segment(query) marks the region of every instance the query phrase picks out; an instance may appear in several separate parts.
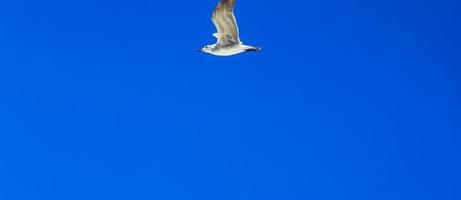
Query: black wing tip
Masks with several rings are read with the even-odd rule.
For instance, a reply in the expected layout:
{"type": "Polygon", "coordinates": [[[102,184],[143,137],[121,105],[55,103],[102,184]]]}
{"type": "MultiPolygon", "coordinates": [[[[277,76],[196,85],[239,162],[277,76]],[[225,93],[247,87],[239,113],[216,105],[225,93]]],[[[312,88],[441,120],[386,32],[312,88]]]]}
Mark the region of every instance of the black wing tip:
{"type": "Polygon", "coordinates": [[[254,47],[252,48],[246,49],[246,52],[255,52],[263,50],[260,48],[262,47],[254,47]]]}

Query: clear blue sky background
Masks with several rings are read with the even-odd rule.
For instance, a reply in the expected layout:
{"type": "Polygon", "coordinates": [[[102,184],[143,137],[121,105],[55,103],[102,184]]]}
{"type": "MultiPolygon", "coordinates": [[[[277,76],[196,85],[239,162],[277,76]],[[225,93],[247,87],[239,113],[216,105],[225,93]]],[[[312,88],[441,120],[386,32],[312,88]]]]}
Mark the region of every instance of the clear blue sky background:
{"type": "Polygon", "coordinates": [[[263,47],[263,51],[230,57],[216,57],[196,52],[202,45],[213,43],[215,29],[209,17],[218,1],[91,0],[45,1],[7,0],[0,2],[0,199],[5,200],[145,200],[149,199],[170,200],[196,199],[201,200],[409,200],[450,200],[461,199],[460,123],[461,119],[460,2],[455,0],[427,1],[403,1],[397,0],[375,1],[354,0],[300,1],[237,0],[236,12],[243,42],[263,47]]]}

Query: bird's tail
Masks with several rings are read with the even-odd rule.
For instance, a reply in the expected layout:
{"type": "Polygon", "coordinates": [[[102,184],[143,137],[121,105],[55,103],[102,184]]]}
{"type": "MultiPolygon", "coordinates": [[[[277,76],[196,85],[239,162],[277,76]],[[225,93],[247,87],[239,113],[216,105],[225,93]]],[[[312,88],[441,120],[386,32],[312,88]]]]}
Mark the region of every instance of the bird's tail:
{"type": "Polygon", "coordinates": [[[248,46],[250,47],[245,50],[248,52],[254,52],[261,51],[261,47],[254,47],[248,46]]]}

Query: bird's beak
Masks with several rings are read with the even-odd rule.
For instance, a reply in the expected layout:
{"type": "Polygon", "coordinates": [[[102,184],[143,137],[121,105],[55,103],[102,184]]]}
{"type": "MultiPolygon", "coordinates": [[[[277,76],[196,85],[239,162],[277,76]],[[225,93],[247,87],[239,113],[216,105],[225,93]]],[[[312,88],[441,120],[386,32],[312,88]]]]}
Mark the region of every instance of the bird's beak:
{"type": "Polygon", "coordinates": [[[198,49],[197,52],[202,52],[202,49],[198,49]]]}

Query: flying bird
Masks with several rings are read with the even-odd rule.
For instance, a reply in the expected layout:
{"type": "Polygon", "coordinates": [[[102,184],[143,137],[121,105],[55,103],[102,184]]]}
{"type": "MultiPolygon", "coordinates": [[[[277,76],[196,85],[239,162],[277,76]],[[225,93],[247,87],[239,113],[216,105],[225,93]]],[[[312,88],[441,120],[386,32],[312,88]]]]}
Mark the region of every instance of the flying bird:
{"type": "Polygon", "coordinates": [[[260,47],[256,47],[245,45],[241,42],[239,36],[239,32],[237,24],[235,17],[233,13],[235,4],[235,0],[220,0],[212,15],[212,20],[218,32],[212,35],[217,38],[216,44],[208,45],[199,50],[199,51],[211,54],[218,56],[229,56],[237,54],[244,52],[253,52],[262,50],[260,47]]]}

